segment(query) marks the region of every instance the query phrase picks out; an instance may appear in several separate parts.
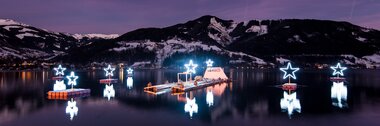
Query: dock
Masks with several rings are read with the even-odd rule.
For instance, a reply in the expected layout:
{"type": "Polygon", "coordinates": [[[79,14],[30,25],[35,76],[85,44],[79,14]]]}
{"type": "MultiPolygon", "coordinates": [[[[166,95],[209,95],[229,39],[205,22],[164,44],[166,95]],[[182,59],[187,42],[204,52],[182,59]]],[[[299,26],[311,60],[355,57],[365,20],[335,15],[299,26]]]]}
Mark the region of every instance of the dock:
{"type": "Polygon", "coordinates": [[[162,84],[151,86],[148,85],[148,86],[144,88],[144,92],[157,95],[166,93],[170,92],[174,94],[178,94],[198,89],[203,88],[217,84],[225,83],[231,81],[227,79],[223,80],[223,79],[218,80],[214,80],[204,79],[205,80],[197,81],[190,81],[178,83],[172,83],[162,84]],[[196,83],[196,85],[193,84],[196,83]]]}
{"type": "Polygon", "coordinates": [[[88,94],[89,95],[91,91],[90,89],[65,89],[67,90],[53,91],[49,91],[47,94],[49,95],[47,96],[53,98],[58,97],[63,97],[63,98],[67,97],[71,97],[80,96],[86,95],[88,94]]]}
{"type": "Polygon", "coordinates": [[[103,79],[99,80],[99,83],[104,84],[114,83],[118,83],[118,80],[116,79],[103,79]]]}

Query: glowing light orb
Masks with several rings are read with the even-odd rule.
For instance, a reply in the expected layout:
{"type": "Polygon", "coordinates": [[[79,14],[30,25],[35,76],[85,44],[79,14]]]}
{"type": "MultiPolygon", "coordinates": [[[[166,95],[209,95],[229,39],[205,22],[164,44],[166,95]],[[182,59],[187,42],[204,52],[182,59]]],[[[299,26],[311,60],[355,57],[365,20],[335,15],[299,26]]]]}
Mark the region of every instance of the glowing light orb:
{"type": "Polygon", "coordinates": [[[64,68],[60,65],[59,64],[58,68],[52,68],[56,71],[55,75],[58,76],[63,76],[64,74],[64,70],[65,72],[66,68],[64,68]]]}
{"type": "Polygon", "coordinates": [[[61,81],[56,80],[55,85],[54,83],[53,89],[54,91],[65,90],[66,90],[66,85],[65,85],[63,80],[61,81]]]}
{"type": "Polygon", "coordinates": [[[108,98],[108,102],[111,98],[115,97],[115,91],[113,87],[113,85],[106,85],[104,90],[103,91],[103,97],[107,97],[108,98]]]}
{"type": "Polygon", "coordinates": [[[132,77],[128,77],[127,80],[127,85],[128,89],[132,89],[133,85],[133,78],[132,77]]]}
{"type": "Polygon", "coordinates": [[[299,99],[296,98],[296,92],[293,93],[289,95],[288,93],[284,91],[283,96],[283,97],[280,102],[281,109],[288,112],[289,118],[293,113],[294,111],[298,111],[296,112],[301,113],[301,107],[299,99]]]}
{"type": "Polygon", "coordinates": [[[206,61],[207,67],[212,67],[212,65],[214,62],[210,59],[206,61]]]}
{"type": "Polygon", "coordinates": [[[189,112],[190,117],[194,116],[193,115],[193,113],[197,113],[198,111],[198,105],[196,104],[196,100],[195,98],[191,99],[190,100],[187,96],[186,98],[186,103],[184,108],[185,112],[189,112]]]}
{"type": "Polygon", "coordinates": [[[74,116],[77,116],[78,112],[78,107],[76,105],[76,101],[68,101],[68,103],[66,109],[66,114],[69,114],[70,116],[70,120],[72,120],[74,116]]]}
{"type": "Polygon", "coordinates": [[[300,69],[298,68],[293,68],[290,62],[289,61],[286,68],[280,68],[280,70],[284,72],[283,80],[284,79],[285,79],[289,77],[295,79],[296,79],[295,72],[296,72],[300,69]]]}
{"type": "Polygon", "coordinates": [[[127,73],[128,74],[132,74],[133,72],[134,71],[130,68],[128,68],[127,73]]]}
{"type": "Polygon", "coordinates": [[[70,85],[75,86],[77,84],[76,79],[78,79],[78,75],[77,77],[73,71],[70,73],[70,76],[66,76],[66,77],[68,80],[68,85],[70,85]]]}
{"type": "Polygon", "coordinates": [[[194,73],[195,74],[196,73],[195,69],[198,65],[193,63],[192,59],[191,61],[190,59],[189,64],[185,64],[184,66],[186,67],[187,71],[185,72],[190,73],[194,73]]]}
{"type": "Polygon", "coordinates": [[[106,77],[113,76],[113,72],[115,69],[116,68],[112,68],[111,65],[108,65],[108,67],[103,69],[105,70],[103,71],[106,71],[106,76],[105,74],[106,77]]]}
{"type": "Polygon", "coordinates": [[[212,91],[208,91],[206,95],[206,101],[210,108],[210,106],[213,106],[214,102],[214,96],[212,91]]]}
{"type": "Polygon", "coordinates": [[[338,63],[335,67],[331,66],[333,67],[329,67],[334,70],[333,75],[333,76],[338,75],[344,76],[343,71],[347,69],[347,67],[341,67],[340,63],[338,63]]]}
{"type": "Polygon", "coordinates": [[[347,86],[345,86],[343,82],[333,82],[333,86],[331,88],[331,98],[333,102],[332,103],[333,105],[337,107],[342,108],[347,106],[346,102],[347,100],[347,86]]]}

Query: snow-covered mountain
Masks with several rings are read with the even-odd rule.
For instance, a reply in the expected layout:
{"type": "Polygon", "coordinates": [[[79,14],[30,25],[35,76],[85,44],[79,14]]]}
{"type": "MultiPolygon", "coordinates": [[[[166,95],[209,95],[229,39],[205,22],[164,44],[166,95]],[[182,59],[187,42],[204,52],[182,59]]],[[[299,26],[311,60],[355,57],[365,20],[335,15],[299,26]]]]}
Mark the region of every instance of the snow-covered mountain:
{"type": "Polygon", "coordinates": [[[2,60],[9,58],[25,60],[34,59],[31,57],[44,57],[36,59],[43,61],[61,61],[86,64],[94,62],[121,62],[128,65],[137,64],[143,64],[154,67],[171,66],[175,64],[180,64],[181,60],[192,58],[200,62],[208,58],[213,58],[222,65],[265,66],[271,66],[288,61],[292,61],[302,65],[311,67],[322,64],[331,64],[340,61],[352,66],[371,67],[375,66],[380,67],[380,33],[378,30],[360,27],[347,22],[341,22],[321,20],[300,20],[296,19],[274,20],[254,20],[242,22],[237,22],[230,20],[223,20],[214,16],[207,15],[187,22],[163,28],[145,28],[139,29],[120,35],[113,35],[91,34],[86,35],[58,33],[36,28],[9,20],[1,20],[0,25],[0,55],[2,60]],[[26,56],[23,52],[29,52],[26,56]],[[29,45],[22,44],[27,42],[29,45]],[[59,42],[60,46],[56,46],[59,42]]]}

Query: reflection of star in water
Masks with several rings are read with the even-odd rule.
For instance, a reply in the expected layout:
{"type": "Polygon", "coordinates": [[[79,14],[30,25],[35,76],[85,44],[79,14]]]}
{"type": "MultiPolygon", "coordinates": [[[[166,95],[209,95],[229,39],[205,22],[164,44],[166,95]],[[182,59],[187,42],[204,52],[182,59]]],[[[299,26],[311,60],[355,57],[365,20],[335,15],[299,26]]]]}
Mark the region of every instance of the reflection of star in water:
{"type": "Polygon", "coordinates": [[[210,59],[206,61],[207,67],[212,67],[212,65],[214,62],[210,59]]]}
{"type": "Polygon", "coordinates": [[[78,112],[78,107],[76,105],[76,101],[68,101],[68,104],[66,108],[66,114],[69,114],[70,116],[70,120],[72,120],[74,116],[77,116],[78,112]]]}
{"type": "Polygon", "coordinates": [[[280,70],[284,72],[283,80],[284,79],[288,78],[286,77],[292,77],[290,78],[296,79],[295,72],[296,72],[300,69],[298,68],[293,68],[290,62],[288,63],[286,68],[280,68],[280,70]]]}
{"type": "Polygon", "coordinates": [[[341,67],[340,63],[339,63],[334,67],[329,67],[334,70],[333,75],[333,76],[338,75],[344,76],[343,71],[347,69],[347,67],[341,67]]]}
{"type": "Polygon", "coordinates": [[[56,72],[55,76],[56,75],[58,75],[63,76],[64,74],[64,70],[65,72],[66,68],[62,68],[61,64],[60,66],[59,64],[58,68],[53,68],[56,72]]]}
{"type": "Polygon", "coordinates": [[[190,59],[189,64],[187,64],[183,65],[187,68],[187,71],[185,72],[190,73],[194,73],[195,74],[196,73],[195,69],[198,65],[197,64],[193,64],[193,61],[191,60],[190,59]]]}
{"type": "Polygon", "coordinates": [[[293,113],[293,111],[298,111],[296,112],[301,113],[301,107],[300,102],[296,97],[296,92],[293,93],[289,95],[287,92],[284,92],[283,95],[283,97],[280,102],[281,109],[288,112],[289,118],[293,113]]]}
{"type": "Polygon", "coordinates": [[[347,98],[347,86],[345,86],[343,82],[333,82],[333,86],[331,88],[331,94],[332,104],[337,107],[342,108],[347,106],[346,102],[347,98]]]}
{"type": "Polygon", "coordinates": [[[108,86],[107,84],[103,92],[103,97],[107,97],[108,98],[108,102],[109,101],[111,97],[113,97],[111,98],[115,97],[115,91],[113,87],[113,85],[108,86]]]}
{"type": "Polygon", "coordinates": [[[214,100],[214,96],[212,91],[207,91],[206,97],[206,101],[210,108],[210,106],[213,106],[214,100]]]}
{"type": "Polygon", "coordinates": [[[132,74],[133,70],[130,68],[128,68],[127,73],[128,74],[132,74]]]}
{"type": "Polygon", "coordinates": [[[186,103],[184,108],[185,112],[189,112],[190,117],[194,116],[193,115],[193,113],[197,113],[198,111],[198,105],[196,104],[196,100],[195,98],[191,99],[190,100],[187,96],[186,98],[186,103]]]}
{"type": "Polygon", "coordinates": [[[113,72],[115,69],[116,68],[112,68],[111,65],[108,65],[108,67],[103,69],[105,70],[103,71],[106,71],[106,76],[113,76],[113,72]]]}
{"type": "Polygon", "coordinates": [[[66,77],[68,80],[68,85],[76,85],[77,83],[76,84],[76,79],[78,79],[78,77],[77,75],[76,77],[74,72],[72,72],[71,71],[70,76],[66,76],[66,77]]]}
{"type": "Polygon", "coordinates": [[[133,78],[132,77],[128,77],[127,80],[127,85],[128,89],[131,89],[133,86],[133,78]]]}

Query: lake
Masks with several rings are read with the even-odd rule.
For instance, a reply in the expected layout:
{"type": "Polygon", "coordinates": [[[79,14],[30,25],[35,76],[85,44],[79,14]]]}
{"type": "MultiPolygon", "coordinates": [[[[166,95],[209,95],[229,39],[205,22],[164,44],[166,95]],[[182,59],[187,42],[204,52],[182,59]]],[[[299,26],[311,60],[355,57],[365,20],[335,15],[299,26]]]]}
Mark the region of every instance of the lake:
{"type": "Polygon", "coordinates": [[[99,79],[105,78],[103,71],[75,71],[79,77],[76,88],[91,88],[91,96],[64,100],[52,100],[47,98],[47,92],[53,89],[54,79],[52,81],[53,71],[38,71],[0,72],[0,126],[48,125],[61,126],[74,125],[78,126],[83,125],[101,126],[108,125],[216,125],[228,126],[237,125],[307,125],[311,126],[332,125],[351,125],[380,126],[380,70],[345,70],[347,81],[340,83],[334,83],[329,80],[332,70],[301,70],[296,74],[298,78],[294,80],[299,86],[295,92],[284,91],[278,86],[287,81],[282,79],[283,74],[279,69],[263,70],[249,70],[225,69],[226,75],[234,81],[185,93],[180,95],[162,94],[157,96],[145,93],[143,89],[148,83],[157,84],[176,81],[179,70],[135,70],[133,77],[126,77],[126,70],[116,70],[114,78],[118,78],[120,82],[108,87],[99,83],[99,79]],[[66,111],[69,102],[75,102],[76,112],[66,111]]]}

